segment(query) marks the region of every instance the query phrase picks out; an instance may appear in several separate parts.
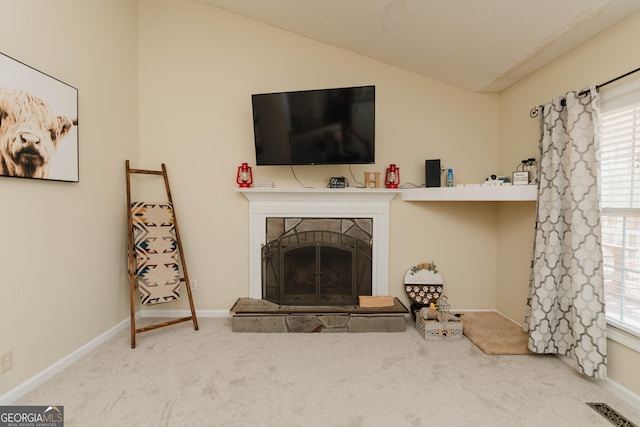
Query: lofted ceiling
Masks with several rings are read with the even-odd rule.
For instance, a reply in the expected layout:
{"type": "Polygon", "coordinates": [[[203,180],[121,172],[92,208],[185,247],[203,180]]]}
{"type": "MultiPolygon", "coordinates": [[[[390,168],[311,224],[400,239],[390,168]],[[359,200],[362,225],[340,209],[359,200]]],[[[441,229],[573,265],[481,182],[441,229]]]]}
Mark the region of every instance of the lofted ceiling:
{"type": "Polygon", "coordinates": [[[199,0],[212,6],[371,58],[475,92],[496,92],[504,89],[640,9],[640,0],[199,0]]]}

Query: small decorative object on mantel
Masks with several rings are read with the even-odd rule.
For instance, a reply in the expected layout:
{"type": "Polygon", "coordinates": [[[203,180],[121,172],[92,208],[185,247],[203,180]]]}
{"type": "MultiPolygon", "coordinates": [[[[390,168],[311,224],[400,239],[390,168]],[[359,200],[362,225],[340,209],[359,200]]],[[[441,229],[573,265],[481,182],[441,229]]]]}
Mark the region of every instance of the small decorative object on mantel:
{"type": "Polygon", "coordinates": [[[365,188],[380,188],[380,177],[381,173],[379,172],[364,172],[365,176],[365,188]]]}
{"type": "Polygon", "coordinates": [[[242,163],[237,170],[236,182],[240,188],[250,188],[253,182],[252,172],[252,168],[246,163],[242,163]]]}
{"type": "Polygon", "coordinates": [[[510,184],[510,181],[508,177],[500,176],[498,176],[494,174],[491,175],[491,176],[486,179],[486,181],[482,183],[482,186],[501,186],[505,185],[510,184]]]}
{"type": "Polygon", "coordinates": [[[521,163],[512,174],[513,180],[513,185],[520,185],[537,184],[537,163],[535,158],[529,158],[521,161],[521,163]]]}
{"type": "Polygon", "coordinates": [[[391,164],[386,170],[385,183],[386,188],[397,188],[400,183],[400,169],[395,164],[391,164]]]}
{"type": "Polygon", "coordinates": [[[329,180],[329,188],[346,188],[346,178],[343,176],[339,177],[330,177],[329,180]]]}
{"type": "Polygon", "coordinates": [[[404,281],[405,287],[405,291],[409,297],[413,302],[411,306],[411,311],[415,319],[415,313],[423,307],[428,307],[439,299],[443,291],[443,281],[434,262],[424,262],[414,266],[406,273],[404,281]]]}

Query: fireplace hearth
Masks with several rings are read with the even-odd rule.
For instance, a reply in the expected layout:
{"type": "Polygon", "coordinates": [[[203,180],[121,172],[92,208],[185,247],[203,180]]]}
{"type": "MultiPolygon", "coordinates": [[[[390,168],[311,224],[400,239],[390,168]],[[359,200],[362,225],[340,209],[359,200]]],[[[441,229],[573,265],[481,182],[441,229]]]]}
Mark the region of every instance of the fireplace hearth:
{"type": "Polygon", "coordinates": [[[346,306],[299,306],[290,306],[275,304],[264,299],[239,298],[230,310],[232,317],[232,328],[233,332],[296,333],[329,332],[327,333],[342,332],[358,333],[367,332],[404,332],[409,318],[407,308],[395,297],[393,307],[372,307],[366,308],[352,305],[346,306]]]}
{"type": "Polygon", "coordinates": [[[359,295],[372,295],[372,234],[373,222],[371,218],[309,218],[271,217],[266,219],[266,228],[267,242],[262,249],[262,281],[264,298],[275,303],[285,305],[340,305],[357,304],[359,295]]]}

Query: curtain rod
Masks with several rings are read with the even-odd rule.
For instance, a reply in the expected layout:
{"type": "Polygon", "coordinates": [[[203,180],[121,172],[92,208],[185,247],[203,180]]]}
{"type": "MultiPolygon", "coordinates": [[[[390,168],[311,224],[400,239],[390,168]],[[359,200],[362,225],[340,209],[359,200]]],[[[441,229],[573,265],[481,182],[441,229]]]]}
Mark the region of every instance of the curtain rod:
{"type": "MultiPolygon", "coordinates": [[[[611,79],[611,80],[605,82],[598,85],[596,85],[596,90],[598,90],[603,87],[615,82],[630,75],[640,71],[640,67],[623,74],[611,79]]],[[[538,106],[534,107],[530,110],[530,118],[534,118],[538,116],[538,106]]],[[[581,92],[578,94],[583,94],[587,92],[585,92],[581,92]]]]}

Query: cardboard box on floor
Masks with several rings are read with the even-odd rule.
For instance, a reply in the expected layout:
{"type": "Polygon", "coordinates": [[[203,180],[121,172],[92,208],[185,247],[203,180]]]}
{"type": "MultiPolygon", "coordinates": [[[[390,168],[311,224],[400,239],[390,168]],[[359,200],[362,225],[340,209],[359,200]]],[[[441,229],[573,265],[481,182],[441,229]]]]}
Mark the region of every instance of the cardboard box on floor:
{"type": "Polygon", "coordinates": [[[391,307],[395,305],[394,298],[393,296],[359,296],[359,303],[360,307],[391,307]]]}

